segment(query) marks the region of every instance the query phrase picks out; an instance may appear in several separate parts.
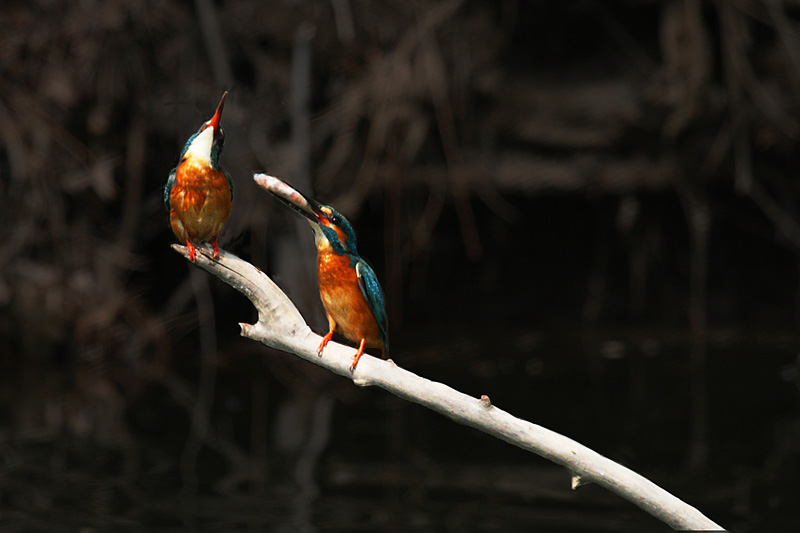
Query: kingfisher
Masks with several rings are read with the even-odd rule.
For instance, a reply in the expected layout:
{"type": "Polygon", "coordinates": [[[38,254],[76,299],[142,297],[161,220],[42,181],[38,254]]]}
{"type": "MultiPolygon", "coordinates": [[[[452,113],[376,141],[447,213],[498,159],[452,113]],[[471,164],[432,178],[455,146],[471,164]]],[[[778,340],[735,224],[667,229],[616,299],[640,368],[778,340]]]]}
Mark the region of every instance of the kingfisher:
{"type": "Polygon", "coordinates": [[[356,234],[348,220],[331,206],[322,205],[297,191],[281,180],[264,174],[255,174],[254,179],[256,183],[308,219],[314,233],[317,252],[317,276],[320,295],[327,316],[329,331],[322,339],[317,350],[319,356],[337,329],[348,340],[359,344],[350,368],[353,373],[366,347],[381,349],[384,357],[388,356],[388,330],[383,291],[372,268],[358,253],[356,246],[356,234]]]}
{"type": "Polygon", "coordinates": [[[218,238],[229,216],[233,197],[233,182],[231,176],[219,165],[219,157],[224,144],[224,131],[220,125],[220,121],[227,93],[225,91],[212,118],[203,124],[196,133],[189,138],[182,151],[177,167],[171,171],[165,187],[164,200],[170,215],[170,222],[173,232],[181,242],[185,242],[192,262],[196,260],[195,244],[212,241],[214,259],[219,258],[218,238]]]}

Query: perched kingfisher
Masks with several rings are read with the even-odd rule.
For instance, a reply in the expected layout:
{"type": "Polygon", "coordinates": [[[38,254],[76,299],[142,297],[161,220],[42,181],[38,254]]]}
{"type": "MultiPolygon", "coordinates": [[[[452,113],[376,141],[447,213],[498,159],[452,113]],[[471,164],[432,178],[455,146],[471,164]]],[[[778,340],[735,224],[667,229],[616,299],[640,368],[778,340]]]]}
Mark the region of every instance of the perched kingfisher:
{"type": "Polygon", "coordinates": [[[169,211],[172,230],[179,240],[186,243],[192,263],[196,260],[195,244],[211,241],[213,245],[214,259],[219,258],[218,238],[229,216],[233,197],[233,183],[230,175],[222,169],[219,163],[219,156],[224,144],[224,132],[220,124],[221,115],[227,94],[227,90],[222,96],[215,113],[211,119],[203,124],[195,134],[189,138],[182,151],[178,166],[170,173],[165,189],[164,200],[169,211]]]}
{"type": "Polygon", "coordinates": [[[337,328],[348,340],[360,344],[349,369],[353,372],[366,347],[381,348],[384,357],[388,356],[388,331],[383,292],[374,271],[364,259],[359,256],[356,246],[356,235],[349,221],[333,208],[320,204],[300,193],[279,179],[263,174],[257,174],[253,177],[258,184],[308,219],[314,233],[317,250],[317,273],[320,295],[327,315],[329,330],[320,343],[317,351],[319,356],[337,328]]]}

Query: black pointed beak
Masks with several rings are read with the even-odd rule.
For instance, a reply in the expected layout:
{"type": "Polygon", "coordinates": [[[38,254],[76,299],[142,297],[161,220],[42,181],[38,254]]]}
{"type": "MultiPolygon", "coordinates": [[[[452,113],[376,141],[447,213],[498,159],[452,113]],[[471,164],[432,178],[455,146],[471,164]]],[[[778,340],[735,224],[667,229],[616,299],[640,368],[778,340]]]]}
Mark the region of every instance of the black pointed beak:
{"type": "Polygon", "coordinates": [[[311,221],[315,223],[319,224],[322,217],[322,212],[318,203],[312,199],[304,195],[279,179],[268,175],[259,173],[254,175],[254,181],[261,187],[271,193],[281,201],[311,221]]]}

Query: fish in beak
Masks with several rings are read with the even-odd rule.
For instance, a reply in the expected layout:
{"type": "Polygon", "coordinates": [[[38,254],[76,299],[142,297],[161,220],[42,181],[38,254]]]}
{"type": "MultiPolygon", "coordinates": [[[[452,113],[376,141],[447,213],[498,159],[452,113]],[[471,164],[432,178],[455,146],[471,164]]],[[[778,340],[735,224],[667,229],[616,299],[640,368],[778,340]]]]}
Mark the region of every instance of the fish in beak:
{"type": "Polygon", "coordinates": [[[321,206],[315,201],[296,190],[278,178],[261,173],[254,175],[254,180],[258,185],[272,194],[281,201],[314,223],[320,224],[322,216],[321,206]]]}

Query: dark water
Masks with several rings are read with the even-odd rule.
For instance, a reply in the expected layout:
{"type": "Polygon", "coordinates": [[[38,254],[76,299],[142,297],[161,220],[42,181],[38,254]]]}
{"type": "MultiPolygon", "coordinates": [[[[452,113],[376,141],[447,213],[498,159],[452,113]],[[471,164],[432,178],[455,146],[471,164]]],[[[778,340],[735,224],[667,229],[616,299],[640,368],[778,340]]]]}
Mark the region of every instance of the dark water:
{"type": "MultiPolygon", "coordinates": [[[[244,419],[253,416],[233,400],[252,395],[241,389],[239,368],[217,368],[217,402],[228,407],[211,409],[216,431],[199,450],[196,462],[185,463],[187,420],[164,390],[146,389],[140,403],[127,408],[132,434],[117,443],[98,444],[96,438],[19,432],[3,436],[1,501],[4,531],[654,531],[669,529],[628,502],[595,485],[571,491],[568,472],[546,461],[378,390],[361,390],[338,378],[294,397],[295,408],[267,408],[261,437],[239,431],[244,419]],[[274,441],[282,416],[303,434],[297,449],[274,441]],[[243,447],[233,452],[219,442],[237,442],[243,447]],[[262,437],[269,453],[254,448],[262,437]]],[[[470,343],[466,338],[437,341],[422,331],[414,332],[421,345],[405,366],[473,395],[488,394],[495,404],[514,414],[565,434],[638,471],[735,531],[783,530],[798,523],[796,474],[798,459],[795,353],[790,339],[775,332],[713,331],[708,362],[708,452],[705,466],[687,465],[691,439],[692,391],[686,379],[688,360],[684,331],[601,330],[580,334],[506,329],[498,342],[470,343]]],[[[263,349],[271,364],[286,365],[288,356],[263,349]]]]}

